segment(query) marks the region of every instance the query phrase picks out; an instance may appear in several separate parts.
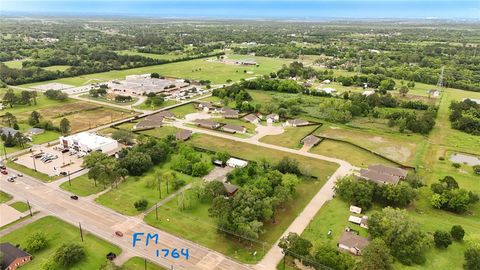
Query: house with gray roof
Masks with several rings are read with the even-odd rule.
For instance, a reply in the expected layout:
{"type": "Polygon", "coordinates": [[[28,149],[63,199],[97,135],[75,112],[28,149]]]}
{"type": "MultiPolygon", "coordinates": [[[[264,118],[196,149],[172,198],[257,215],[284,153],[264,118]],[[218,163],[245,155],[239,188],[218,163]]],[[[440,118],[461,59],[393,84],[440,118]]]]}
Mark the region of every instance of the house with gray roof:
{"type": "Polygon", "coordinates": [[[286,121],[284,125],[286,126],[290,126],[295,127],[308,125],[310,123],[306,120],[300,119],[290,119],[286,121]]]}
{"type": "Polygon", "coordinates": [[[223,126],[220,128],[224,131],[232,133],[239,133],[243,134],[246,133],[247,130],[246,127],[237,125],[227,124],[223,126]]]}
{"type": "Polygon", "coordinates": [[[321,140],[319,137],[313,135],[309,135],[300,141],[304,144],[302,145],[313,146],[314,146],[318,144],[321,140]]]}
{"type": "Polygon", "coordinates": [[[0,243],[0,253],[2,254],[0,264],[3,267],[0,269],[10,270],[14,270],[26,264],[31,261],[32,257],[30,254],[13,245],[9,243],[0,243]]]}
{"type": "Polygon", "coordinates": [[[345,251],[355,255],[361,255],[363,250],[370,242],[368,239],[360,236],[348,231],[344,231],[344,232],[340,238],[337,245],[338,247],[341,251],[345,251]]]}
{"type": "Polygon", "coordinates": [[[229,109],[230,108],[226,109],[224,107],[221,112],[223,117],[227,119],[234,119],[239,118],[239,112],[237,110],[229,109]]]}
{"type": "Polygon", "coordinates": [[[255,115],[253,114],[248,114],[250,115],[246,115],[243,119],[246,121],[253,123],[257,123],[259,122],[259,118],[255,115]]]}
{"type": "Polygon", "coordinates": [[[14,135],[20,131],[14,129],[10,127],[0,127],[0,131],[1,135],[9,136],[8,135],[10,134],[12,136],[16,136],[14,135]]]}
{"type": "Polygon", "coordinates": [[[360,177],[376,183],[381,185],[386,184],[394,184],[394,185],[398,184],[400,180],[405,179],[408,173],[406,170],[398,168],[377,164],[373,165],[369,165],[368,169],[360,169],[360,177]]]}
{"type": "Polygon", "coordinates": [[[197,119],[193,121],[193,123],[200,127],[212,129],[216,129],[220,127],[221,124],[216,122],[204,119],[197,119]]]}
{"type": "Polygon", "coordinates": [[[192,135],[192,131],[188,130],[182,130],[178,132],[177,132],[175,136],[176,136],[176,140],[184,141],[188,140],[191,136],[192,135]]]}

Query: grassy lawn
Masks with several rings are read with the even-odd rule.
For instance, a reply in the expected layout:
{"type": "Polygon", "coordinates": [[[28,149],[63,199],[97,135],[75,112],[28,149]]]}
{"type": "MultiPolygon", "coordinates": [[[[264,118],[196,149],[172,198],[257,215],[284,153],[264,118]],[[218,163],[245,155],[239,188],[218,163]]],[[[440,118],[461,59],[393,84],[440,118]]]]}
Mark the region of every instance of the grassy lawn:
{"type": "Polygon", "coordinates": [[[131,50],[124,50],[120,51],[115,51],[120,55],[136,55],[145,57],[150,58],[156,59],[171,60],[180,58],[186,55],[182,54],[177,54],[173,53],[165,54],[145,53],[135,51],[131,50]]]}
{"type": "Polygon", "coordinates": [[[10,206],[22,213],[28,210],[29,209],[27,203],[19,201],[17,202],[15,202],[9,205],[10,206]]]}
{"type": "Polygon", "coordinates": [[[51,177],[45,174],[38,171],[34,171],[34,170],[20,164],[18,164],[9,160],[7,163],[7,167],[9,167],[22,173],[26,175],[28,175],[44,182],[51,182],[61,178],[63,176],[59,176],[51,177]]]}
{"type": "Polygon", "coordinates": [[[21,60],[14,60],[2,62],[8,67],[11,68],[21,69],[22,67],[22,63],[26,60],[28,59],[23,59],[21,60]]]}
{"type": "Polygon", "coordinates": [[[79,196],[88,196],[103,191],[104,189],[103,185],[97,183],[96,187],[93,179],[88,179],[88,174],[84,174],[80,176],[73,179],[71,179],[71,186],[68,181],[61,184],[60,187],[63,189],[73,193],[79,196]]]}
{"type": "Polygon", "coordinates": [[[335,139],[344,140],[378,153],[403,164],[412,165],[416,165],[418,158],[422,156],[423,152],[423,148],[427,142],[426,137],[416,134],[404,134],[386,129],[381,129],[381,125],[377,127],[369,123],[365,123],[363,127],[337,124],[330,124],[326,123],[314,133],[317,135],[335,139]]]}
{"type": "Polygon", "coordinates": [[[106,259],[105,255],[111,251],[117,254],[121,254],[121,249],[84,231],[84,237],[85,241],[81,242],[78,228],[62,221],[54,217],[49,216],[40,219],[34,222],[14,231],[6,236],[2,237],[2,242],[9,242],[14,245],[19,245],[24,248],[27,240],[33,233],[40,231],[46,234],[48,241],[48,246],[44,249],[38,252],[33,253],[33,260],[20,269],[41,269],[41,267],[46,261],[51,260],[53,255],[58,247],[65,243],[70,243],[75,242],[81,244],[85,247],[86,255],[85,259],[68,269],[99,269],[106,259]]]}
{"type": "Polygon", "coordinates": [[[372,164],[381,164],[390,165],[394,166],[395,164],[383,158],[377,156],[367,151],[354,146],[344,142],[340,142],[326,139],[319,144],[315,147],[311,148],[309,152],[345,160],[351,163],[352,165],[360,167],[367,167],[372,164]]]}
{"type": "Polygon", "coordinates": [[[189,104],[182,105],[169,110],[172,113],[178,118],[183,118],[188,114],[198,112],[193,103],[187,103],[189,104]]]}
{"type": "MultiPolygon", "coordinates": [[[[170,164],[168,162],[160,166],[157,166],[142,176],[134,177],[130,176],[125,180],[119,186],[100,196],[96,200],[97,202],[118,212],[127,215],[133,216],[141,213],[144,211],[138,211],[134,206],[134,202],[145,198],[148,202],[148,208],[152,207],[155,203],[159,201],[159,194],[158,187],[147,187],[146,184],[149,180],[154,179],[156,172],[160,172],[173,171],[169,168],[170,164]]],[[[162,180],[161,187],[162,198],[165,198],[170,193],[174,192],[172,183],[169,183],[169,188],[167,193],[167,183],[162,180]]],[[[183,179],[187,184],[195,180],[196,178],[177,172],[174,172],[176,176],[175,179],[183,179]]],[[[204,154],[204,157],[209,159],[208,155],[204,154]]]]}
{"type": "MultiPolygon", "coordinates": [[[[9,112],[17,116],[20,113],[27,113],[27,117],[30,115],[31,111],[35,110],[39,111],[40,109],[49,108],[56,105],[61,105],[75,103],[80,102],[70,98],[64,101],[51,100],[45,97],[42,93],[38,92],[37,103],[36,105],[14,105],[13,108],[7,107],[3,110],[1,112],[2,115],[9,112]]],[[[0,98],[7,92],[7,88],[0,88],[0,98]]],[[[14,90],[15,95],[20,95],[21,90],[14,90]]]]}
{"type": "Polygon", "coordinates": [[[273,164],[277,163],[284,157],[288,157],[296,159],[299,163],[301,169],[304,174],[314,176],[320,179],[325,179],[332,174],[338,167],[336,164],[316,159],[272,149],[258,146],[246,143],[239,142],[204,134],[194,134],[191,139],[187,142],[195,146],[217,152],[220,151],[227,151],[232,155],[243,159],[259,161],[265,159],[273,164]]]}
{"type": "Polygon", "coordinates": [[[44,67],[43,69],[51,71],[64,71],[71,67],[72,66],[66,65],[56,65],[52,66],[44,67]]]}
{"type": "Polygon", "coordinates": [[[261,142],[282,146],[295,149],[300,149],[303,145],[301,142],[302,139],[318,127],[318,125],[313,126],[299,127],[285,127],[283,133],[279,135],[273,135],[265,136],[260,139],[261,142]]]}
{"type": "Polygon", "coordinates": [[[3,203],[8,201],[12,199],[13,197],[9,194],[0,190],[0,203],[3,203]]]}
{"type": "Polygon", "coordinates": [[[175,105],[177,102],[174,100],[168,100],[157,106],[149,106],[144,103],[146,102],[141,103],[140,105],[134,106],[134,108],[144,110],[155,110],[166,107],[173,105],[175,105]]]}
{"type": "Polygon", "coordinates": [[[236,81],[243,79],[260,75],[265,75],[275,70],[280,69],[282,65],[290,62],[290,60],[277,58],[244,56],[243,58],[255,58],[260,67],[251,66],[229,65],[218,62],[207,61],[207,59],[198,59],[173,63],[143,67],[124,70],[120,70],[91,74],[74,77],[58,79],[54,80],[22,85],[22,87],[28,87],[55,82],[78,86],[84,85],[90,83],[99,82],[116,79],[124,79],[126,75],[139,74],[143,74],[156,72],[162,75],[195,80],[209,80],[216,84],[224,83],[229,79],[236,81]],[[249,74],[243,71],[249,71],[254,73],[249,74]]]}
{"type": "Polygon", "coordinates": [[[169,202],[165,205],[159,208],[159,215],[161,218],[157,221],[154,211],[145,217],[145,221],[149,224],[171,233],[185,238],[215,250],[245,263],[254,263],[259,261],[273,244],[288,227],[323,185],[326,180],[321,180],[314,181],[304,180],[297,186],[297,194],[291,201],[287,203],[285,208],[279,209],[276,214],[276,223],[267,222],[264,227],[265,232],[260,236],[259,241],[264,242],[264,246],[259,243],[252,243],[241,242],[237,239],[218,232],[216,225],[216,221],[208,215],[209,203],[194,202],[183,211],[178,200],[174,199],[169,202]],[[252,254],[256,252],[255,256],[252,254]]]}
{"type": "Polygon", "coordinates": [[[126,262],[121,266],[123,270],[145,270],[143,269],[152,270],[162,270],[166,269],[158,265],[147,260],[147,265],[145,269],[145,262],[143,258],[137,257],[133,257],[126,262]]]}
{"type": "Polygon", "coordinates": [[[139,132],[141,134],[143,134],[159,138],[165,138],[170,135],[175,135],[180,129],[170,126],[163,126],[163,127],[147,130],[139,132]]]}

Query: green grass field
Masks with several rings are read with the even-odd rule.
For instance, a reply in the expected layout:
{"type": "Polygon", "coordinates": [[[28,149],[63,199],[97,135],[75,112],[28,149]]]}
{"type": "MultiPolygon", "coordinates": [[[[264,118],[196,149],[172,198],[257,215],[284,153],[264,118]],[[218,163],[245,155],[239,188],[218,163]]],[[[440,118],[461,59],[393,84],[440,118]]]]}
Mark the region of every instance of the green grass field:
{"type": "Polygon", "coordinates": [[[166,107],[173,105],[175,105],[177,102],[173,100],[168,100],[164,102],[161,105],[157,106],[147,106],[144,102],[139,105],[133,107],[135,108],[143,110],[155,110],[166,107]]]}
{"type": "Polygon", "coordinates": [[[12,199],[13,197],[9,194],[0,190],[0,203],[3,203],[8,201],[12,199]]]}
{"type": "Polygon", "coordinates": [[[198,112],[193,103],[187,103],[189,104],[182,105],[169,110],[172,113],[178,118],[183,118],[188,114],[198,112]]]}
{"type": "Polygon", "coordinates": [[[190,144],[195,146],[213,151],[228,151],[231,155],[249,160],[260,161],[264,159],[274,164],[281,160],[284,157],[288,157],[296,159],[300,163],[300,168],[304,174],[318,177],[318,179],[325,179],[335,171],[338,167],[336,164],[316,159],[294,154],[284,152],[268,148],[261,147],[246,143],[239,142],[203,134],[196,134],[187,142],[190,144]]]}
{"type": "Polygon", "coordinates": [[[28,210],[29,209],[27,203],[20,201],[16,202],[15,202],[9,205],[10,206],[14,208],[15,209],[20,212],[24,212],[28,210]]]}
{"type": "Polygon", "coordinates": [[[171,233],[185,238],[215,250],[231,257],[245,263],[254,263],[259,261],[273,244],[288,227],[323,185],[326,180],[318,181],[313,181],[305,180],[300,182],[297,188],[297,194],[291,201],[287,203],[285,208],[278,209],[276,216],[276,223],[268,222],[264,225],[265,232],[260,236],[259,241],[266,244],[240,242],[234,237],[230,237],[223,234],[219,233],[216,227],[216,221],[208,215],[208,208],[210,207],[208,203],[194,202],[190,208],[182,210],[182,205],[177,199],[173,199],[164,206],[159,207],[158,213],[161,218],[157,221],[154,211],[145,217],[145,221],[149,224],[171,233]],[[252,253],[256,252],[255,257],[252,253]]]}
{"type": "MultiPolygon", "coordinates": [[[[141,176],[135,177],[130,176],[124,181],[118,185],[118,188],[114,188],[96,199],[97,202],[118,212],[127,215],[133,216],[141,213],[143,211],[138,211],[134,206],[134,202],[145,198],[148,202],[148,208],[152,207],[155,203],[159,201],[159,195],[158,186],[153,188],[145,185],[150,180],[155,178],[155,173],[160,172],[173,171],[169,168],[169,164],[168,162],[160,166],[158,166],[141,176]]],[[[173,192],[172,183],[169,183],[169,188],[167,194],[167,184],[164,180],[161,184],[162,199],[164,198],[169,194],[173,192]]],[[[176,175],[176,179],[183,179],[187,184],[198,178],[195,178],[178,172],[174,172],[176,175]]],[[[205,159],[210,158],[206,155],[203,155],[205,159]]]]}
{"type": "Polygon", "coordinates": [[[117,254],[121,254],[121,249],[100,239],[85,231],[84,236],[85,241],[81,242],[78,228],[62,221],[54,217],[49,216],[40,219],[34,222],[12,232],[2,237],[2,242],[8,242],[14,245],[18,244],[24,248],[30,235],[36,232],[40,231],[46,234],[48,241],[48,246],[44,249],[38,252],[33,253],[33,260],[21,268],[26,270],[33,269],[41,269],[41,267],[46,261],[51,260],[53,255],[58,247],[65,243],[76,243],[81,244],[85,247],[86,255],[85,259],[69,268],[74,270],[89,269],[99,269],[102,264],[106,261],[105,255],[111,251],[117,254]]]}
{"type": "Polygon", "coordinates": [[[120,55],[136,55],[145,57],[150,58],[156,59],[171,60],[180,58],[186,55],[184,54],[178,54],[172,53],[168,54],[164,54],[144,53],[131,50],[123,50],[121,51],[115,51],[120,55]]]}
{"type": "Polygon", "coordinates": [[[300,141],[319,126],[315,125],[313,126],[299,127],[286,127],[283,133],[279,135],[273,135],[265,136],[260,139],[261,142],[282,146],[295,149],[300,149],[303,145],[300,141]]]}
{"type": "Polygon", "coordinates": [[[162,267],[147,260],[147,265],[145,269],[145,262],[143,258],[137,257],[133,257],[126,262],[121,266],[123,270],[145,270],[143,269],[152,270],[163,270],[166,269],[162,267]]]}
{"type": "Polygon", "coordinates": [[[126,106],[130,105],[134,103],[138,100],[138,98],[132,97],[132,100],[127,102],[118,102],[114,100],[108,99],[104,97],[93,97],[88,94],[83,94],[85,95],[81,95],[80,97],[89,99],[94,101],[98,101],[108,103],[122,106],[126,106]]]}
{"type": "MultiPolygon", "coordinates": [[[[14,105],[13,108],[7,107],[1,112],[2,115],[8,112],[12,113],[12,114],[16,115],[20,113],[28,113],[34,110],[39,110],[49,108],[56,105],[62,105],[66,104],[75,103],[79,101],[70,98],[64,101],[53,100],[46,98],[43,94],[39,92],[37,98],[36,99],[38,104],[29,106],[27,105],[14,105]]],[[[0,98],[6,93],[7,89],[3,88],[0,88],[0,98]]],[[[21,90],[13,90],[18,95],[20,95],[21,90]]]]}
{"type": "Polygon", "coordinates": [[[15,60],[3,62],[7,67],[12,68],[21,69],[22,67],[22,63],[27,59],[23,59],[21,60],[15,60]]]}
{"type": "Polygon", "coordinates": [[[377,156],[367,151],[354,146],[344,142],[340,142],[326,139],[319,144],[311,149],[309,152],[345,160],[355,166],[362,167],[367,167],[372,164],[382,164],[394,166],[395,164],[383,158],[377,156]]]}
{"type": "Polygon", "coordinates": [[[106,188],[102,185],[98,183],[96,187],[93,179],[88,179],[88,174],[84,174],[71,180],[71,185],[68,181],[61,184],[60,187],[63,189],[73,193],[79,196],[88,196],[102,191],[106,188]]]}
{"type": "Polygon", "coordinates": [[[85,75],[48,81],[22,85],[22,87],[28,87],[55,82],[76,86],[80,86],[88,83],[99,82],[115,79],[123,79],[126,75],[151,73],[156,72],[162,75],[195,80],[209,80],[216,84],[224,83],[229,79],[237,81],[243,78],[247,78],[255,76],[268,74],[273,71],[280,69],[283,64],[289,63],[289,60],[276,58],[260,57],[254,57],[259,65],[259,67],[249,66],[229,65],[217,62],[212,62],[205,59],[199,59],[174,63],[122,70],[105,72],[85,75]],[[253,72],[253,74],[244,73],[247,71],[253,72]]]}

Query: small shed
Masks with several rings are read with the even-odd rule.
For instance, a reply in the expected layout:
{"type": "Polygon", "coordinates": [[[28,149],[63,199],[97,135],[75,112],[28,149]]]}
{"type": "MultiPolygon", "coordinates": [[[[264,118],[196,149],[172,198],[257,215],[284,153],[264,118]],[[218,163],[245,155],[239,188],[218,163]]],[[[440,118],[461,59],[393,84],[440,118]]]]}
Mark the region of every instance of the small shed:
{"type": "Polygon", "coordinates": [[[242,168],[247,166],[248,165],[248,161],[243,160],[235,158],[232,157],[227,160],[227,164],[229,167],[236,168],[242,168]]]}

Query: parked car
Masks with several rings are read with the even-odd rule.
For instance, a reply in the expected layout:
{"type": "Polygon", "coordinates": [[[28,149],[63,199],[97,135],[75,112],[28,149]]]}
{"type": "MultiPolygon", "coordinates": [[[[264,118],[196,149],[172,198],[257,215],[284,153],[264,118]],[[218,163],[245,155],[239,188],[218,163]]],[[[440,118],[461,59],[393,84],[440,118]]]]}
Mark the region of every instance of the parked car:
{"type": "Polygon", "coordinates": [[[59,173],[61,174],[59,175],[66,176],[68,175],[68,173],[63,171],[59,173]]]}
{"type": "Polygon", "coordinates": [[[9,173],[5,170],[1,170],[1,173],[5,175],[6,175],[9,173]]]}
{"type": "Polygon", "coordinates": [[[71,195],[70,198],[74,200],[78,200],[78,196],[76,195],[71,195]]]}
{"type": "Polygon", "coordinates": [[[19,173],[18,172],[17,177],[23,177],[23,174],[19,173]]]}
{"type": "Polygon", "coordinates": [[[120,231],[116,231],[115,234],[120,237],[123,237],[123,233],[120,231]]]}
{"type": "Polygon", "coordinates": [[[4,165],[0,165],[0,169],[2,170],[6,170],[6,166],[4,165]]]}
{"type": "Polygon", "coordinates": [[[63,149],[62,148],[61,153],[64,153],[69,152],[69,149],[63,149]]]}
{"type": "Polygon", "coordinates": [[[14,178],[13,177],[9,177],[8,176],[7,181],[11,182],[15,182],[14,178]]]}

